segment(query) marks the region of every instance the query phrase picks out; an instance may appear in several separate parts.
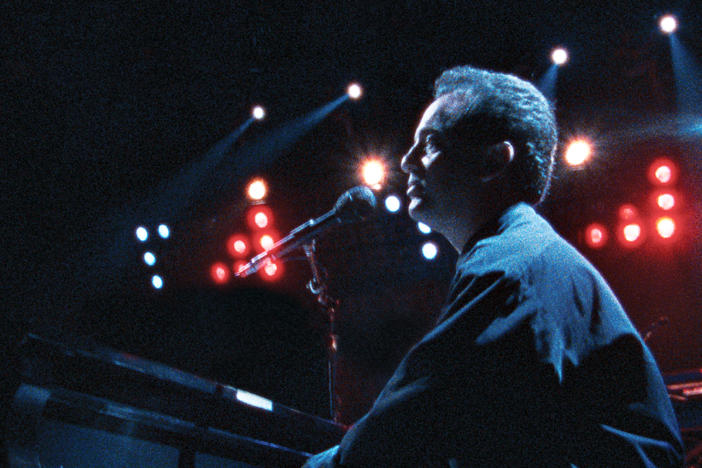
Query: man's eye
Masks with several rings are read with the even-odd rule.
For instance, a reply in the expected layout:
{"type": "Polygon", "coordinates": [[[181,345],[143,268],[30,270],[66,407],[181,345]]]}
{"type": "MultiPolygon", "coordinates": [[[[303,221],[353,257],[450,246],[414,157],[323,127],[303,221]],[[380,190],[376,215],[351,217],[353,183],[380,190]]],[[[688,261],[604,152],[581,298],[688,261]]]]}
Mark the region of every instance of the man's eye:
{"type": "Polygon", "coordinates": [[[434,152],[438,151],[437,145],[436,144],[433,138],[430,137],[425,140],[425,149],[430,152],[434,152]]]}

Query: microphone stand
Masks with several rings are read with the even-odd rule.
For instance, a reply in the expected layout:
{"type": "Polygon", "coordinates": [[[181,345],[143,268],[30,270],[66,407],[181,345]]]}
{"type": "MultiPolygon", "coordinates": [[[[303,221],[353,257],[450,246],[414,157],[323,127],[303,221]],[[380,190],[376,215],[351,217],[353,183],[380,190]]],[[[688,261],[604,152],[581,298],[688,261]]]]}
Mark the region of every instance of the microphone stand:
{"type": "Polygon", "coordinates": [[[311,242],[304,244],[303,248],[312,272],[312,278],[307,284],[307,288],[311,293],[317,297],[317,302],[328,317],[329,324],[328,328],[327,353],[328,388],[330,408],[330,417],[335,422],[339,423],[339,413],[336,407],[337,398],[335,385],[337,364],[338,338],[335,327],[336,317],[336,308],[338,305],[338,301],[329,296],[326,281],[326,275],[322,274],[323,269],[315,254],[316,250],[316,239],[312,239],[311,242]]]}

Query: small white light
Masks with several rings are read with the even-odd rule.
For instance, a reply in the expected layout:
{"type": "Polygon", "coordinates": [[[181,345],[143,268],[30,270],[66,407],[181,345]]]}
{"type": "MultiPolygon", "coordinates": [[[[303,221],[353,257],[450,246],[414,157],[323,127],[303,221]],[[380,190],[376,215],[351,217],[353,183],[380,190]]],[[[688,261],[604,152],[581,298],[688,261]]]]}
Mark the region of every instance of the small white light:
{"type": "Polygon", "coordinates": [[[246,404],[269,411],[273,411],[273,402],[270,400],[260,396],[243,390],[237,389],[236,394],[236,399],[246,404]]]}
{"type": "Polygon", "coordinates": [[[266,114],[265,109],[261,106],[255,106],[252,111],[252,115],[254,119],[258,120],[262,120],[265,116],[266,114]]]}
{"type": "Polygon", "coordinates": [[[155,265],[156,261],[156,257],[152,252],[148,251],[144,253],[143,258],[144,261],[146,265],[151,266],[155,265]]]}
{"type": "Polygon", "coordinates": [[[425,234],[429,234],[432,232],[431,228],[427,225],[421,222],[418,222],[417,225],[418,230],[422,233],[425,234]]]}
{"type": "Polygon", "coordinates": [[[569,143],[566,149],[565,155],[565,159],[568,165],[573,166],[581,166],[591,158],[593,150],[590,142],[584,139],[578,139],[569,143]]]}
{"type": "Polygon", "coordinates": [[[158,275],[153,275],[151,280],[152,286],[156,289],[160,289],[162,288],[164,283],[162,277],[158,275]]]}
{"type": "Polygon", "coordinates": [[[362,164],[361,171],[362,178],[365,184],[372,187],[380,185],[385,178],[386,172],[385,166],[381,160],[375,159],[368,159],[362,164]]]}
{"type": "Polygon", "coordinates": [[[148,239],[149,235],[148,231],[145,227],[141,226],[139,226],[135,231],[137,239],[141,242],[145,242],[148,239]]]}
{"type": "Polygon", "coordinates": [[[169,238],[170,234],[170,230],[168,226],[165,224],[160,224],[158,227],[158,232],[160,237],[164,239],[165,239],[169,238]]]}
{"type": "Polygon", "coordinates": [[[401,204],[400,199],[395,195],[391,195],[385,198],[385,205],[387,210],[392,213],[399,211],[401,204]]]}
{"type": "Polygon", "coordinates": [[[675,16],[669,14],[662,17],[659,22],[659,26],[662,32],[666,34],[670,34],[674,33],[677,29],[678,24],[675,16]]]}
{"type": "Polygon", "coordinates": [[[436,245],[435,244],[431,242],[426,242],[422,247],[422,253],[424,257],[428,260],[432,260],[436,257],[438,253],[438,249],[436,245]]]}
{"type": "Polygon", "coordinates": [[[247,188],[247,192],[248,196],[251,200],[258,201],[262,200],[266,196],[267,192],[267,186],[265,182],[261,179],[255,179],[250,182],[247,188]]]}
{"type": "Polygon", "coordinates": [[[355,83],[353,83],[348,86],[347,90],[347,94],[350,98],[355,100],[360,98],[362,94],[362,90],[361,86],[355,83]]]}
{"type": "Polygon", "coordinates": [[[561,47],[553,49],[551,56],[553,63],[559,66],[565,64],[568,60],[568,54],[567,50],[561,47]]]}

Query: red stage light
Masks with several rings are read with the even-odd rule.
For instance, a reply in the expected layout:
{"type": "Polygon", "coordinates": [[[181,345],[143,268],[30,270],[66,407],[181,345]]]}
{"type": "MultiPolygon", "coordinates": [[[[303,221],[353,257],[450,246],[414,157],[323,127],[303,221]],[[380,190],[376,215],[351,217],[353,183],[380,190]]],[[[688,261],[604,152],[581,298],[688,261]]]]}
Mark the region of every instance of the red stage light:
{"type": "Polygon", "coordinates": [[[585,232],[585,240],[588,246],[592,248],[597,249],[603,247],[607,244],[608,238],[608,232],[606,228],[602,225],[598,223],[593,223],[586,227],[585,232]]]}
{"type": "Polygon", "coordinates": [[[656,229],[660,237],[664,239],[669,239],[675,234],[676,230],[676,223],[672,218],[668,217],[662,217],[657,219],[656,224],[656,229]]]}
{"type": "Polygon", "coordinates": [[[641,223],[637,220],[631,220],[622,223],[617,232],[618,240],[624,245],[630,247],[635,247],[639,245],[643,242],[645,233],[641,223]]]}
{"type": "Polygon", "coordinates": [[[628,203],[620,206],[618,213],[620,219],[624,221],[632,220],[638,216],[638,209],[632,204],[628,203]]]}
{"type": "Polygon", "coordinates": [[[249,251],[250,247],[248,239],[242,234],[234,234],[228,238],[226,246],[228,251],[231,256],[236,257],[242,257],[246,255],[249,251]]]}
{"type": "Polygon", "coordinates": [[[641,232],[641,226],[636,223],[632,223],[624,226],[623,229],[623,234],[626,241],[630,242],[634,242],[640,238],[641,232]]]}
{"type": "Polygon", "coordinates": [[[677,178],[678,172],[677,166],[670,159],[664,158],[660,158],[655,161],[649,166],[648,177],[651,182],[656,185],[669,185],[675,182],[677,178]]]}
{"type": "Polygon", "coordinates": [[[251,229],[258,230],[270,227],[273,223],[273,213],[270,207],[263,205],[252,206],[247,213],[247,223],[251,229]]]}
{"type": "Polygon", "coordinates": [[[210,270],[210,274],[213,281],[218,284],[224,284],[229,280],[230,276],[230,270],[225,264],[220,262],[216,262],[211,266],[210,270]]]}
{"type": "Polygon", "coordinates": [[[676,197],[673,193],[669,192],[660,192],[654,195],[655,199],[655,203],[657,207],[665,211],[671,210],[675,207],[677,202],[676,197]]]}
{"type": "Polygon", "coordinates": [[[243,260],[242,260],[235,262],[233,265],[233,271],[238,273],[239,272],[246,266],[247,262],[243,260]]]}
{"type": "Polygon", "coordinates": [[[264,228],[268,226],[268,216],[266,216],[266,214],[262,212],[259,212],[255,214],[254,219],[254,223],[260,228],[264,228]]]}
{"type": "Polygon", "coordinates": [[[257,234],[256,239],[256,249],[260,252],[265,250],[269,250],[275,243],[279,238],[278,234],[275,231],[268,230],[257,234]]]}
{"type": "Polygon", "coordinates": [[[283,271],[281,262],[271,262],[261,269],[261,275],[265,280],[272,281],[276,280],[282,275],[283,271]]]}

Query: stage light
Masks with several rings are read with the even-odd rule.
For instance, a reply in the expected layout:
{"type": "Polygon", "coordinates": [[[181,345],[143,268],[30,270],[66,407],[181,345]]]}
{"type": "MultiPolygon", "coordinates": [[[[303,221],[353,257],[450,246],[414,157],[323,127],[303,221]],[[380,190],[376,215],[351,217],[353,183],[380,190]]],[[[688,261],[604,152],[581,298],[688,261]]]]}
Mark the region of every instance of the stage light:
{"type": "Polygon", "coordinates": [[[261,106],[255,106],[252,110],[252,117],[257,120],[261,120],[265,117],[266,113],[264,108],[261,106]]]}
{"type": "Polygon", "coordinates": [[[145,227],[141,226],[138,226],[140,227],[137,227],[135,232],[137,239],[141,242],[146,242],[148,239],[149,235],[148,231],[145,227]]]}
{"type": "Polygon", "coordinates": [[[347,94],[350,99],[356,100],[360,98],[362,94],[362,89],[360,85],[356,83],[353,83],[348,86],[347,90],[347,94]]]}
{"type": "Polygon", "coordinates": [[[255,394],[251,393],[238,389],[236,391],[236,399],[248,405],[263,409],[267,411],[273,411],[273,402],[270,400],[255,394]]]}
{"type": "Polygon", "coordinates": [[[644,232],[641,224],[637,221],[633,221],[631,222],[623,223],[618,230],[618,237],[622,245],[629,247],[635,247],[641,244],[644,238],[644,232]]]}
{"type": "Polygon", "coordinates": [[[581,139],[576,139],[568,144],[565,155],[565,160],[569,166],[580,166],[589,160],[592,155],[592,146],[587,140],[581,139]]]}
{"type": "Polygon", "coordinates": [[[438,249],[436,245],[432,242],[427,242],[423,244],[422,249],[422,254],[426,260],[431,260],[435,259],[438,253],[438,249]]]}
{"type": "Polygon", "coordinates": [[[677,166],[669,159],[665,158],[661,158],[654,161],[649,167],[648,175],[651,182],[656,185],[669,185],[675,182],[677,175],[677,166]]]}
{"type": "Polygon", "coordinates": [[[263,179],[257,178],[250,182],[247,188],[247,194],[250,200],[259,201],[265,198],[267,193],[267,185],[263,179]]]}
{"type": "Polygon", "coordinates": [[[608,233],[606,228],[602,225],[598,223],[593,223],[586,227],[585,232],[585,241],[590,248],[596,249],[601,248],[605,246],[608,240],[608,233]]]}
{"type": "Polygon", "coordinates": [[[623,229],[624,239],[629,242],[634,242],[640,238],[641,232],[641,225],[634,223],[624,225],[623,229]]]}
{"type": "Polygon", "coordinates": [[[259,244],[264,250],[268,250],[274,245],[275,241],[271,234],[263,234],[259,239],[259,244]]]}
{"type": "Polygon", "coordinates": [[[254,221],[256,225],[260,228],[264,228],[268,226],[268,217],[265,213],[261,212],[257,212],[254,217],[254,221]]]}
{"type": "Polygon", "coordinates": [[[564,65],[568,60],[569,56],[567,50],[561,47],[557,47],[552,51],[551,55],[551,59],[554,64],[558,66],[564,65]]]}
{"type": "Polygon", "coordinates": [[[230,271],[225,264],[220,262],[216,262],[211,266],[210,271],[210,275],[213,281],[218,284],[224,284],[229,280],[230,276],[230,271]]]}
{"type": "Polygon", "coordinates": [[[279,262],[271,262],[265,265],[261,271],[261,276],[266,280],[271,281],[276,280],[282,275],[283,271],[282,264],[279,262]]]}
{"type": "Polygon", "coordinates": [[[668,239],[672,237],[676,230],[676,223],[672,218],[668,217],[662,217],[657,219],[656,224],[656,229],[660,237],[664,239],[668,239]]]}
{"type": "Polygon", "coordinates": [[[391,195],[385,198],[385,205],[387,210],[392,213],[394,213],[398,212],[401,207],[401,202],[399,198],[395,195],[391,195]]]}
{"type": "Polygon", "coordinates": [[[149,266],[154,266],[156,262],[156,256],[152,252],[148,251],[143,254],[143,259],[145,264],[149,266]]]}
{"type": "Polygon", "coordinates": [[[157,289],[162,289],[164,285],[164,282],[161,276],[157,275],[153,275],[151,279],[151,283],[154,288],[157,289]]]}
{"type": "Polygon", "coordinates": [[[165,224],[160,224],[157,229],[159,235],[162,239],[166,239],[170,237],[170,231],[169,227],[165,224]]]}
{"type": "Polygon", "coordinates": [[[271,226],[273,222],[273,213],[269,206],[263,205],[256,205],[249,209],[247,216],[247,223],[251,229],[258,230],[266,228],[271,226]]]}
{"type": "Polygon", "coordinates": [[[657,195],[656,199],[656,203],[659,208],[666,211],[670,210],[674,208],[676,202],[675,197],[672,193],[667,192],[661,193],[657,195]]]}
{"type": "Polygon", "coordinates": [[[238,273],[238,272],[242,271],[247,264],[247,262],[243,260],[242,260],[235,262],[233,265],[233,271],[238,273]]]}
{"type": "Polygon", "coordinates": [[[675,32],[678,26],[678,22],[675,16],[670,14],[668,14],[661,17],[659,21],[659,26],[662,32],[669,35],[675,32]]]}
{"type": "Polygon", "coordinates": [[[363,162],[361,171],[363,182],[367,185],[373,188],[379,188],[385,177],[385,167],[382,161],[372,158],[363,162]]]}
{"type": "Polygon", "coordinates": [[[632,220],[638,216],[638,209],[632,204],[628,203],[620,206],[618,211],[618,215],[621,220],[626,221],[632,220]]]}
{"type": "Polygon", "coordinates": [[[245,256],[249,251],[250,246],[247,238],[242,234],[234,234],[227,239],[226,247],[228,251],[231,256],[236,258],[245,256]]]}
{"type": "Polygon", "coordinates": [[[432,232],[431,228],[427,225],[421,222],[418,222],[417,225],[418,230],[422,233],[425,234],[429,234],[432,232]]]}

